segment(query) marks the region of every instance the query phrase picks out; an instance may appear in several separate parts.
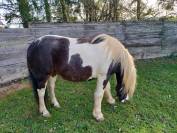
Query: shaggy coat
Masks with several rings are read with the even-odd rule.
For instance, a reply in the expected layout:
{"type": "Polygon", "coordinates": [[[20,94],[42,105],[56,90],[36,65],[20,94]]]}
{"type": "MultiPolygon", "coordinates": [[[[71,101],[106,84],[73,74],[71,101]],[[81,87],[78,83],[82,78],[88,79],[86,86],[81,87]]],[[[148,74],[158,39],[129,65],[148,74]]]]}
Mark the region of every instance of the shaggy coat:
{"type": "Polygon", "coordinates": [[[70,38],[61,36],[53,35],[47,35],[39,38],[30,45],[27,51],[27,63],[29,71],[30,76],[32,81],[34,91],[39,99],[39,111],[45,116],[50,115],[45,106],[45,102],[43,100],[45,94],[45,90],[48,82],[49,84],[54,105],[59,106],[59,104],[55,97],[54,89],[55,87],[56,75],[60,75],[63,79],[75,82],[84,81],[94,78],[98,79],[97,80],[97,85],[96,90],[94,94],[94,105],[93,116],[98,120],[103,120],[103,116],[101,112],[101,103],[104,93],[108,99],[107,101],[110,103],[114,101],[110,92],[110,85],[109,80],[112,74],[116,75],[117,84],[116,89],[119,100],[123,102],[133,95],[135,89],[136,79],[136,70],[133,58],[125,47],[116,39],[108,35],[104,34],[99,35],[85,38],[70,38]]]}

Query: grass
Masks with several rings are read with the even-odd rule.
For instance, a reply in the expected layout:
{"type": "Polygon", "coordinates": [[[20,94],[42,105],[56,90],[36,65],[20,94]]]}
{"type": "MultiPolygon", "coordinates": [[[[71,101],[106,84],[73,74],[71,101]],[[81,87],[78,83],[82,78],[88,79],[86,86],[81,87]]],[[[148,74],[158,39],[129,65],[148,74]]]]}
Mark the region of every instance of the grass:
{"type": "MultiPolygon", "coordinates": [[[[14,93],[0,100],[0,133],[13,132],[22,133],[26,132],[41,133],[49,133],[55,132],[60,133],[64,132],[71,133],[76,132],[83,133],[87,132],[94,133],[98,132],[109,133],[115,132],[138,133],[136,132],[145,133],[156,133],[167,132],[165,133],[177,132],[177,58],[166,58],[147,60],[142,60],[137,62],[138,82],[135,94],[131,101],[124,104],[117,102],[115,106],[108,105],[104,100],[102,104],[102,110],[105,117],[105,121],[97,123],[92,117],[93,95],[96,81],[92,81],[79,83],[72,83],[61,80],[57,82],[56,90],[57,96],[62,107],[61,109],[52,108],[50,104],[48,108],[53,117],[50,118],[44,118],[39,115],[36,108],[37,107],[30,89],[25,89],[14,93]]],[[[113,79],[111,80],[113,96],[115,94],[115,83],[113,79]]]]}

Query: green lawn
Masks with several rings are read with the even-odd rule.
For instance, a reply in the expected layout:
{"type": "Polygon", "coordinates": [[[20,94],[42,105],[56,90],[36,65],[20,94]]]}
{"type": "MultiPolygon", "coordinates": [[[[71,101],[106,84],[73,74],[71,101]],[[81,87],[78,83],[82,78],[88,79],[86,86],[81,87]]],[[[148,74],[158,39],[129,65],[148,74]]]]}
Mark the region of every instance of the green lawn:
{"type": "MultiPolygon", "coordinates": [[[[177,58],[165,58],[142,61],[137,61],[138,82],[135,94],[132,100],[124,104],[117,101],[115,106],[108,105],[104,99],[102,105],[102,109],[105,119],[103,122],[96,122],[92,116],[93,98],[93,94],[95,87],[95,81],[91,81],[79,83],[72,83],[61,80],[57,82],[57,86],[56,90],[57,96],[62,108],[58,109],[53,108],[49,103],[48,108],[53,117],[49,118],[44,118],[39,115],[36,108],[37,107],[30,89],[25,89],[14,93],[0,100],[0,133],[7,132],[17,132],[21,133],[28,132],[41,133],[58,132],[56,133],[65,132],[69,133],[78,132],[89,132],[98,133],[127,132],[134,133],[140,132],[144,133],[148,132],[153,133],[167,132],[165,133],[177,132],[177,58]]],[[[115,84],[113,78],[112,81],[112,90],[114,96],[115,94],[115,84]]]]}

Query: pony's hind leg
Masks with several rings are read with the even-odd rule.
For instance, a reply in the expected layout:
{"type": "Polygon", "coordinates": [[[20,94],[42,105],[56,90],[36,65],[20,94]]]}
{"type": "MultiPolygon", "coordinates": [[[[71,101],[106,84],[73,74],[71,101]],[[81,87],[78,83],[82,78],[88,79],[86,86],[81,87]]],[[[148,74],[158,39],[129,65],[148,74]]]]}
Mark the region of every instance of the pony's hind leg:
{"type": "Polygon", "coordinates": [[[49,81],[49,87],[50,91],[51,101],[54,106],[55,107],[60,108],[60,105],[56,98],[55,93],[55,84],[57,76],[53,77],[50,77],[48,81],[49,81]]]}
{"type": "Polygon", "coordinates": [[[45,95],[46,87],[47,83],[47,82],[43,84],[45,84],[43,88],[37,89],[39,100],[39,112],[42,113],[43,116],[45,117],[49,117],[50,115],[50,114],[47,109],[45,105],[44,97],[45,95]]]}
{"type": "Polygon", "coordinates": [[[103,83],[105,79],[105,76],[99,76],[97,80],[97,85],[96,90],[94,94],[94,105],[93,114],[94,118],[98,121],[103,121],[104,119],[101,109],[101,104],[103,97],[104,94],[103,83]]]}
{"type": "Polygon", "coordinates": [[[111,89],[109,80],[107,84],[108,85],[106,85],[104,94],[106,98],[108,103],[111,104],[115,104],[115,100],[112,96],[110,89],[111,89]]]}

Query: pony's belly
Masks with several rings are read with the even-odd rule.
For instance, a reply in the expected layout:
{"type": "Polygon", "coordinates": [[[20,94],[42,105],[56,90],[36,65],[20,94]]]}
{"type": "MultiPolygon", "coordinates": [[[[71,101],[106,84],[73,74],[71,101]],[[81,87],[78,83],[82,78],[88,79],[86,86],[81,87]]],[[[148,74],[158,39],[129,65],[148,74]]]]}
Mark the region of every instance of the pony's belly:
{"type": "Polygon", "coordinates": [[[66,67],[58,74],[61,75],[62,78],[66,80],[75,82],[84,81],[88,80],[92,75],[92,68],[90,66],[80,67],[66,66],[68,67],[66,67]]]}

